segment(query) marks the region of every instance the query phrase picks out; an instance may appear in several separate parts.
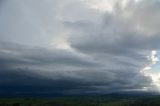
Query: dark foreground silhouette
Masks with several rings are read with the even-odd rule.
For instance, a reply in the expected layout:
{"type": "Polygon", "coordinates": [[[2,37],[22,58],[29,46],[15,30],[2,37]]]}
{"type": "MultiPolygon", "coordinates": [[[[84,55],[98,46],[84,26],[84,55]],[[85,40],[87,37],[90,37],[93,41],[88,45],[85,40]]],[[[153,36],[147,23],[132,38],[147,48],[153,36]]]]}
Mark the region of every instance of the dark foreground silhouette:
{"type": "Polygon", "coordinates": [[[0,106],[160,106],[160,96],[156,95],[158,96],[153,95],[147,96],[128,96],[114,95],[111,95],[107,96],[74,96],[62,97],[44,98],[0,98],[0,106]]]}

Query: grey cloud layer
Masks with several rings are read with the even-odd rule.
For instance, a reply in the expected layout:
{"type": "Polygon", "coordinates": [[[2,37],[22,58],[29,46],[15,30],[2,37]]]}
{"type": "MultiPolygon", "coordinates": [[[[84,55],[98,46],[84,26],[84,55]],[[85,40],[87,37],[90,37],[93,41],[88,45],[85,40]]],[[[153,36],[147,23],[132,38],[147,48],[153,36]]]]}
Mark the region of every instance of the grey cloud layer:
{"type": "Polygon", "coordinates": [[[116,4],[113,13],[99,11],[90,7],[85,1],[77,0],[64,0],[50,1],[51,0],[42,1],[36,0],[32,1],[15,0],[11,1],[6,1],[0,10],[0,22],[2,23],[0,26],[0,37],[1,41],[0,46],[0,93],[7,92],[11,89],[6,89],[7,87],[12,89],[11,92],[15,93],[38,93],[43,92],[47,94],[57,92],[61,94],[100,93],[111,93],[109,92],[144,90],[144,88],[154,87],[150,78],[143,75],[140,71],[148,61],[146,57],[151,50],[155,49],[159,49],[159,19],[158,21],[159,13],[159,7],[160,9],[159,1],[155,0],[152,1],[148,0],[144,0],[138,3],[135,3],[129,0],[128,5],[123,9],[119,3],[116,4]],[[63,49],[59,49],[55,47],[49,47],[48,45],[53,38],[59,37],[62,32],[68,37],[66,39],[69,43],[72,50],[63,49]],[[18,89],[14,88],[18,86],[18,89]]]}
{"type": "MultiPolygon", "coordinates": [[[[48,93],[51,92],[55,93],[54,90],[61,90],[57,92],[68,92],[71,90],[82,91],[76,93],[84,93],[95,92],[99,91],[100,93],[112,91],[112,90],[119,91],[125,89],[133,89],[140,88],[144,86],[148,86],[148,84],[151,81],[141,75],[130,68],[123,69],[114,70],[116,69],[111,69],[107,67],[99,62],[95,62],[92,60],[88,60],[88,58],[81,58],[73,54],[66,51],[60,50],[49,50],[42,48],[29,48],[29,47],[11,43],[1,43],[0,52],[1,53],[0,58],[0,67],[1,65],[0,73],[1,79],[0,84],[2,90],[6,86],[7,86],[15,92],[23,93],[27,92],[29,93],[25,87],[33,87],[33,92],[35,92],[34,88],[36,89],[40,86],[40,91],[48,93]],[[24,89],[20,90],[14,88],[16,86],[24,89]],[[52,90],[47,92],[45,89],[48,89],[52,90]],[[139,80],[137,81],[134,80],[139,80]]],[[[72,93],[74,92],[69,92],[72,93]]]]}

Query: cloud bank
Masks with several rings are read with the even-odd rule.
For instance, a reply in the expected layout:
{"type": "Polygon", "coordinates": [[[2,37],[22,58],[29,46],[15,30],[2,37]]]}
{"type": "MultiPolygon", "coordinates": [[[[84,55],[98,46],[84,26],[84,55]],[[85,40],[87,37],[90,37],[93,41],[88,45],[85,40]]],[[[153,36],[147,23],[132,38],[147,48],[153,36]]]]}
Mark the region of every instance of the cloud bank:
{"type": "MultiPolygon", "coordinates": [[[[153,76],[146,74],[143,69],[152,61],[158,62],[154,50],[159,50],[160,46],[159,25],[160,25],[159,16],[160,2],[157,0],[100,0],[56,0],[58,1],[50,0],[41,1],[43,0],[15,0],[11,1],[7,0],[1,2],[0,9],[0,78],[0,94],[4,94],[6,93],[15,95],[18,94],[92,94],[102,94],[125,91],[135,91],[158,92],[160,88],[158,85],[154,83],[153,76]],[[151,59],[147,59],[152,50],[152,55],[151,59]]],[[[157,77],[157,82],[159,82],[159,77],[157,77]]]]}

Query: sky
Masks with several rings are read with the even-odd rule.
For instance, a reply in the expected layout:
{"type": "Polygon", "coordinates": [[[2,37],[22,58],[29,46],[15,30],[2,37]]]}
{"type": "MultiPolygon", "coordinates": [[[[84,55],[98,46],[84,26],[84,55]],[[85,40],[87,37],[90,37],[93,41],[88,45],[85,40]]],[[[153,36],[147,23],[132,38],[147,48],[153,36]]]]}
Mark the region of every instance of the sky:
{"type": "Polygon", "coordinates": [[[160,53],[160,20],[159,22],[160,14],[160,0],[0,0],[0,95],[17,95],[21,94],[32,95],[70,95],[93,94],[107,94],[117,92],[151,92],[160,93],[160,65],[159,61],[160,53]]]}

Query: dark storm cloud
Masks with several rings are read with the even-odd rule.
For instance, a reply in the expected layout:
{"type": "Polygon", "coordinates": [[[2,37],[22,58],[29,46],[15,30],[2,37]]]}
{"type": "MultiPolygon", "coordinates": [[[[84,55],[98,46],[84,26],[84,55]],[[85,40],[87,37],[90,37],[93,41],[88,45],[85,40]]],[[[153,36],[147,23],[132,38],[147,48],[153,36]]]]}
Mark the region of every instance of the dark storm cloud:
{"type": "Polygon", "coordinates": [[[80,58],[81,57],[75,57],[74,54],[70,53],[67,52],[62,50],[52,51],[42,48],[34,48],[34,49],[27,46],[11,43],[1,42],[0,51],[0,67],[1,65],[0,74],[0,84],[1,88],[0,90],[2,94],[8,94],[8,92],[12,94],[16,94],[21,93],[19,94],[31,93],[36,94],[34,93],[39,92],[38,94],[44,93],[49,94],[49,93],[56,94],[58,91],[61,95],[62,94],[68,90],[73,89],[77,89],[81,90],[83,86],[87,86],[88,85],[84,84],[79,80],[73,76],[66,76],[66,74],[70,74],[70,71],[73,71],[72,67],[95,67],[96,64],[94,62],[80,58]],[[72,68],[66,69],[69,67],[71,67],[72,68]],[[67,66],[67,68],[64,67],[67,66]]]}
{"type": "Polygon", "coordinates": [[[52,51],[42,48],[31,48],[27,46],[11,43],[6,43],[2,42],[0,49],[1,54],[0,57],[0,67],[1,65],[0,74],[1,79],[0,83],[2,94],[10,91],[16,94],[18,93],[22,94],[29,93],[33,93],[39,92],[40,95],[42,92],[55,94],[58,92],[61,94],[66,93],[70,94],[89,93],[94,92],[103,93],[107,93],[115,87],[115,91],[120,91],[120,90],[133,88],[146,86],[150,81],[146,78],[133,70],[127,69],[129,70],[122,70],[124,71],[108,69],[105,67],[101,68],[103,65],[89,61],[86,59],[82,59],[77,57],[70,53],[68,55],[64,50],[62,53],[62,50],[52,51]],[[134,82],[135,79],[139,81],[139,82],[134,82]],[[107,91],[102,89],[104,86],[107,91]],[[131,79],[129,80],[123,80],[125,79],[131,79]],[[97,90],[101,89],[101,92],[97,90]],[[141,85],[140,82],[143,82],[141,85]],[[131,76],[135,76],[131,78],[131,76]]]}
{"type": "Polygon", "coordinates": [[[5,42],[1,43],[0,49],[1,55],[0,55],[2,67],[3,66],[11,65],[7,67],[9,68],[12,67],[27,66],[27,65],[30,66],[34,65],[37,67],[42,65],[47,66],[52,65],[52,67],[53,67],[57,65],[64,66],[81,66],[86,67],[91,66],[93,67],[98,64],[97,63],[93,61],[91,60],[93,59],[87,59],[83,57],[77,55],[69,51],[61,50],[55,48],[54,50],[44,49],[46,48],[34,47],[30,47],[22,45],[11,43],[3,43],[5,42]]]}
{"type": "Polygon", "coordinates": [[[15,1],[7,1],[0,13],[0,22],[2,23],[0,26],[0,39],[1,37],[0,46],[0,94],[10,93],[13,94],[78,94],[88,94],[92,93],[97,94],[101,94],[122,91],[142,91],[154,87],[151,78],[140,72],[149,61],[147,57],[150,51],[154,49],[159,49],[159,21],[158,19],[159,15],[159,2],[156,0],[153,2],[146,0],[136,3],[130,0],[125,8],[122,6],[118,0],[112,12],[103,12],[92,7],[92,4],[90,0],[85,1],[81,0],[64,0],[52,1],[48,0],[44,1],[31,0],[25,1],[13,0],[15,1]]]}
{"type": "MultiPolygon", "coordinates": [[[[107,68],[113,67],[119,69],[117,70],[122,70],[122,74],[125,75],[126,71],[125,72],[125,68],[131,68],[129,72],[134,71],[140,71],[148,61],[146,57],[147,57],[146,53],[155,49],[156,50],[160,48],[159,45],[159,32],[158,28],[159,22],[157,18],[159,17],[159,13],[156,9],[160,8],[159,1],[154,0],[156,1],[149,2],[151,1],[142,1],[138,3],[133,2],[129,1],[128,5],[124,8],[119,7],[119,3],[117,6],[113,14],[107,13],[106,14],[104,19],[101,23],[88,21],[84,20],[78,21],[66,21],[64,24],[71,29],[72,33],[70,40],[72,47],[79,51],[80,51],[87,54],[91,54],[96,58],[104,63],[107,68]],[[124,63],[128,62],[127,63],[129,64],[122,64],[124,63]]],[[[130,74],[129,73],[126,75],[128,76],[130,74]]],[[[134,75],[138,75],[138,73],[134,75]]],[[[138,80],[138,82],[142,82],[140,81],[138,80]]],[[[136,83],[136,81],[132,82],[136,83]]],[[[121,86],[120,84],[119,87],[121,86]]]]}

